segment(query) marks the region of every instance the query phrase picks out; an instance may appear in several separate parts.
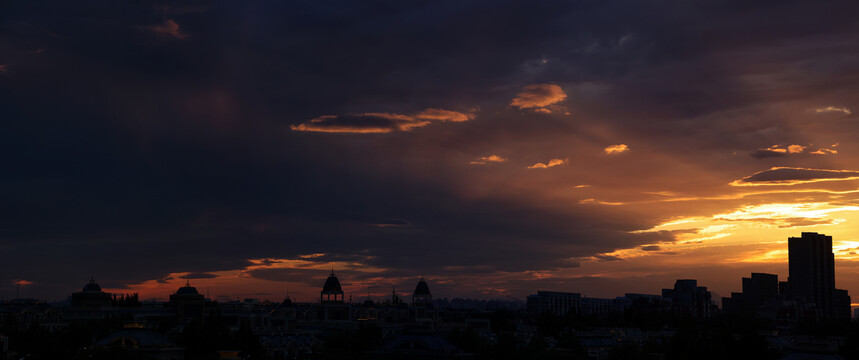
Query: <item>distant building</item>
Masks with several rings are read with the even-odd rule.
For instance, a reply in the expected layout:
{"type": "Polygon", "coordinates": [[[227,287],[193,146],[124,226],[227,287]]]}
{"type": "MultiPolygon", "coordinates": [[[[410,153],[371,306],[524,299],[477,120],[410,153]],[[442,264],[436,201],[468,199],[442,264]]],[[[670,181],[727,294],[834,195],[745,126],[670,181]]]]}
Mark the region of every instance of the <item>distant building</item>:
{"type": "Polygon", "coordinates": [[[691,279],[678,279],[675,284],[673,289],[663,289],[662,292],[663,301],[670,303],[672,308],[676,311],[700,318],[706,318],[711,315],[711,311],[714,306],[711,293],[704,287],[697,286],[697,280],[691,279]]]}
{"type": "Polygon", "coordinates": [[[184,356],[185,348],[178,347],[156,332],[150,329],[146,329],[141,323],[127,322],[122,330],[116,331],[95,343],[93,348],[105,351],[113,351],[116,357],[116,349],[123,349],[128,352],[121,357],[131,356],[142,359],[163,360],[183,360],[184,356]]]}
{"type": "Polygon", "coordinates": [[[834,255],[832,251],[832,236],[810,232],[803,232],[800,237],[792,237],[788,238],[789,256],[789,276],[786,291],[791,299],[806,304],[813,304],[821,316],[827,318],[850,318],[850,301],[846,291],[835,289],[834,255]]]}
{"type": "Polygon", "coordinates": [[[578,293],[557,292],[547,291],[538,291],[536,295],[528,295],[526,305],[529,312],[536,315],[542,314],[546,312],[550,312],[557,316],[563,316],[570,312],[577,313],[582,294],[578,293]]]}
{"type": "Polygon", "coordinates": [[[276,330],[283,331],[292,329],[297,319],[297,314],[295,305],[291,299],[292,298],[287,297],[277,306],[270,312],[271,316],[271,326],[272,330],[276,330]]]}
{"type": "Polygon", "coordinates": [[[723,298],[722,303],[723,310],[730,312],[761,313],[764,308],[774,311],[778,305],[779,295],[779,286],[778,275],[763,273],[752,273],[750,278],[742,277],[742,292],[738,293],[734,292],[730,297],[723,298]]]}
{"type": "Polygon", "coordinates": [[[72,306],[78,308],[90,308],[109,307],[112,302],[112,295],[103,291],[97,283],[96,283],[93,277],[83,288],[81,292],[73,293],[71,298],[72,306]]]}
{"type": "Polygon", "coordinates": [[[584,297],[579,293],[574,293],[543,291],[538,291],[537,295],[529,295],[526,304],[528,311],[533,315],[538,315],[549,312],[557,316],[563,316],[569,313],[587,316],[603,316],[613,313],[623,313],[632,303],[632,299],[624,297],[613,298],[598,298],[584,297]]]}
{"type": "Polygon", "coordinates": [[[4,335],[0,332],[0,360],[6,360],[8,356],[9,351],[8,347],[9,343],[8,344],[9,338],[4,335]]]}

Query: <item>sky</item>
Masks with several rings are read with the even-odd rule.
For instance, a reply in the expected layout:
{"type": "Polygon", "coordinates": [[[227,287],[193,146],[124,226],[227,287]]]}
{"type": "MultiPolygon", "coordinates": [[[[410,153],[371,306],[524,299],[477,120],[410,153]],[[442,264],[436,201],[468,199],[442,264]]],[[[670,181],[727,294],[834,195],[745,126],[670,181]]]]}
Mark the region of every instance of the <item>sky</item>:
{"type": "Polygon", "coordinates": [[[349,297],[382,299],[393,291],[408,295],[422,275],[435,296],[520,299],[539,290],[578,292],[592,297],[616,297],[628,292],[657,294],[680,278],[694,278],[721,297],[741,289],[741,277],[756,271],[788,276],[787,238],[813,231],[833,236],[837,285],[859,298],[859,178],[859,2],[827,1],[411,1],[32,0],[0,3],[0,204],[0,296],[63,300],[93,278],[107,291],[163,300],[187,281],[214,299],[248,298],[313,300],[333,268],[349,297]]]}

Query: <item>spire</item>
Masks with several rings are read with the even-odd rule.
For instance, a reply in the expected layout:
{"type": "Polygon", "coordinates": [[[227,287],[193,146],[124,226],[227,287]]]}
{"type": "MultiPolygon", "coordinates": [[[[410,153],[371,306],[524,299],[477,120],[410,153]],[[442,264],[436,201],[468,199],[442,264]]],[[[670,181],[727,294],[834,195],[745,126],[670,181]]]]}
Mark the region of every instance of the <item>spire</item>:
{"type": "Polygon", "coordinates": [[[331,270],[331,272],[330,276],[333,277],[335,276],[333,267],[331,270]]]}
{"type": "Polygon", "coordinates": [[[90,283],[95,283],[94,280],[94,276],[91,272],[91,276],[90,283]]]}
{"type": "Polygon", "coordinates": [[[186,275],[186,287],[189,287],[190,285],[190,273],[186,275]]]}

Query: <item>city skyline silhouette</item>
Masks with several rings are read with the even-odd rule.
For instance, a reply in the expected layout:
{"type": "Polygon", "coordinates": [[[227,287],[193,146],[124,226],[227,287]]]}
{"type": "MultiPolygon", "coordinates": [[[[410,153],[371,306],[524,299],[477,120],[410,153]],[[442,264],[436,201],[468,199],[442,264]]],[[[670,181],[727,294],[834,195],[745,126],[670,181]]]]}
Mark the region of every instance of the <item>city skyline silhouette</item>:
{"type": "Polygon", "coordinates": [[[257,5],[202,0],[74,3],[42,0],[4,4],[0,18],[0,117],[7,129],[0,136],[3,165],[0,224],[0,297],[63,300],[94,275],[102,288],[118,294],[137,293],[144,299],[166,299],[188,279],[215,298],[282,298],[287,293],[310,301],[332,267],[353,295],[387,296],[393,286],[406,290],[422,273],[444,296],[481,299],[525,298],[537,289],[568,289],[603,298],[667,288],[677,279],[696,279],[721,298],[742,289],[738,280],[752,273],[788,274],[787,239],[805,231],[832,235],[837,288],[855,292],[859,287],[859,156],[857,108],[855,3],[745,3],[738,2],[657,4],[623,0],[604,3],[554,2],[333,3],[329,5],[264,0],[257,5]]]}

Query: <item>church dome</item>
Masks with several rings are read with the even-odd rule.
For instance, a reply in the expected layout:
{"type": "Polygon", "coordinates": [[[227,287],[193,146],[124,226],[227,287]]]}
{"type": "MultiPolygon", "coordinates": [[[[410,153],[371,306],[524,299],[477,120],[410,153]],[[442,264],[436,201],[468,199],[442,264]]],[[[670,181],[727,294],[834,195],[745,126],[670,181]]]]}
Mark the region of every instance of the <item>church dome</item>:
{"type": "Polygon", "coordinates": [[[102,290],[98,284],[94,282],[89,282],[91,283],[86,284],[83,289],[82,291],[85,292],[101,292],[102,290]]]}
{"type": "Polygon", "coordinates": [[[95,282],[93,277],[91,277],[91,280],[83,287],[82,292],[102,292],[102,290],[100,286],[96,283],[95,282]]]}
{"type": "Polygon", "coordinates": [[[430,295],[430,291],[427,284],[424,280],[425,279],[421,278],[415,289],[414,294],[415,295],[430,295]]]}
{"type": "Polygon", "coordinates": [[[179,288],[176,293],[176,295],[197,295],[199,294],[196,288],[194,287],[189,286],[186,286],[179,288]]]}
{"type": "Polygon", "coordinates": [[[333,269],[331,274],[326,280],[323,286],[322,292],[342,292],[342,288],[340,283],[338,279],[334,274],[333,269]]]}

